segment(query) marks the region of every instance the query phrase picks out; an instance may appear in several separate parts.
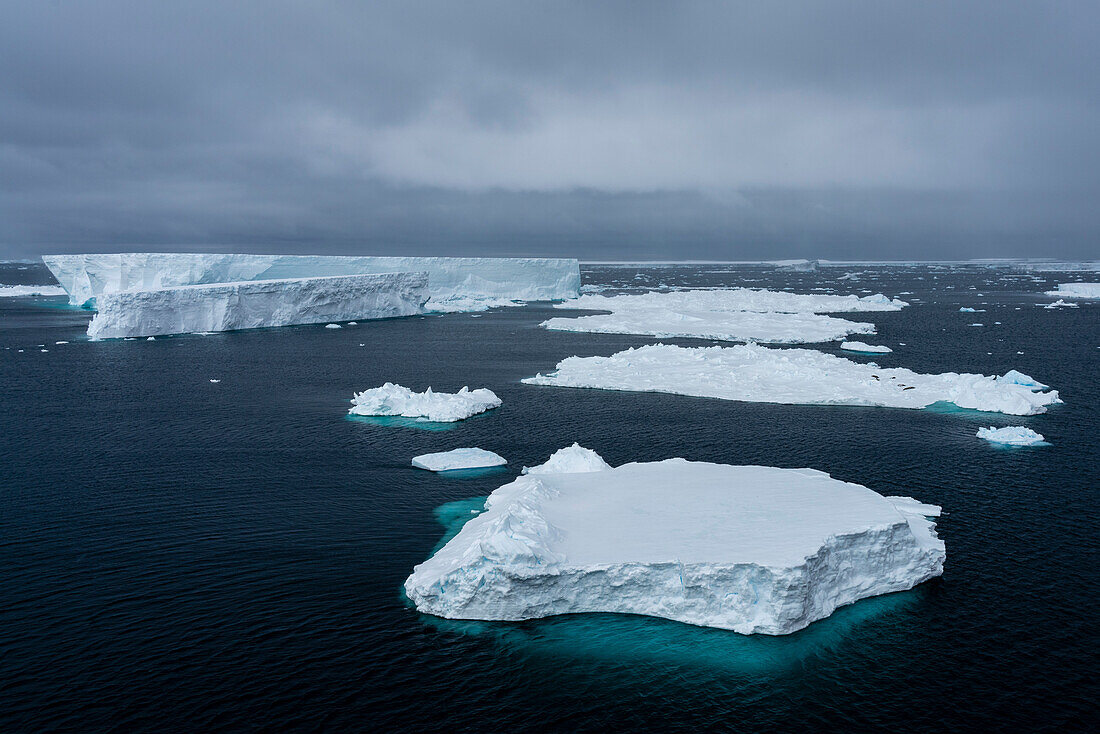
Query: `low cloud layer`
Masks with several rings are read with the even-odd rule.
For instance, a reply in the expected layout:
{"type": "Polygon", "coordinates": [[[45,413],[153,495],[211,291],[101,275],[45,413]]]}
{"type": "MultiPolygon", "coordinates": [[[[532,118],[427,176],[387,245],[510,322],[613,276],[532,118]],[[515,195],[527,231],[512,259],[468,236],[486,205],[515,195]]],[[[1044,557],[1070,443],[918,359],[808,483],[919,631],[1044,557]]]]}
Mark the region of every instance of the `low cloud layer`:
{"type": "Polygon", "coordinates": [[[797,256],[896,258],[1020,255],[1095,257],[1100,224],[1095,202],[1100,191],[1100,89],[1094,40],[1100,9],[1095,3],[506,3],[256,3],[17,2],[0,7],[0,238],[0,256],[22,256],[49,250],[168,248],[269,251],[566,254],[585,257],[726,258],[797,256]]]}

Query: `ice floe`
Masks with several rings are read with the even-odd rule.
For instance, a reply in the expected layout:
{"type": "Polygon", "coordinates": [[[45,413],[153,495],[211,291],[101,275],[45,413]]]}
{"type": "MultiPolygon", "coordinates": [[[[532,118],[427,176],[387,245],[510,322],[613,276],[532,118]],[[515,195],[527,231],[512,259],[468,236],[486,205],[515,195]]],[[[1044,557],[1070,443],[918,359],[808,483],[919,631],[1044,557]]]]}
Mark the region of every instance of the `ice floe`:
{"type": "Polygon", "coordinates": [[[658,344],[618,352],[610,357],[569,357],[558,364],[555,372],[524,379],[525,384],[632,391],[659,392],[742,401],[796,404],[881,406],[920,409],[942,401],[962,408],[1018,415],[1042,414],[1050,404],[1060,403],[1057,391],[1043,392],[1038,383],[1014,370],[1002,378],[963,373],[921,374],[902,368],[883,368],[808,349],[776,349],[755,345],[690,348],[658,344]]]}
{"type": "Polygon", "coordinates": [[[872,345],[859,341],[845,341],[839,346],[842,350],[865,353],[890,353],[894,350],[890,348],[882,345],[872,345]]]}
{"type": "Polygon", "coordinates": [[[65,295],[66,291],[61,286],[23,285],[0,285],[0,297],[21,297],[38,296],[49,297],[65,295]]]}
{"type": "Polygon", "coordinates": [[[481,448],[471,447],[469,448],[459,448],[448,451],[424,454],[414,457],[411,462],[414,467],[436,472],[442,472],[454,470],[493,467],[507,464],[507,460],[495,453],[481,448]]]}
{"type": "Polygon", "coordinates": [[[648,615],[745,633],[786,634],[800,629],[861,598],[909,589],[942,573],[946,550],[930,518],[940,515],[940,508],[905,497],[885,497],[861,485],[839,481],[818,470],[717,464],[673,459],[579,472],[531,472],[495,490],[485,501],[485,511],[467,522],[457,535],[428,560],[416,567],[405,583],[405,592],[420,611],[451,619],[521,620],[561,614],[604,612],[648,615]]]}
{"type": "Polygon", "coordinates": [[[976,434],[978,437],[997,444],[1016,446],[1022,446],[1033,445],[1045,442],[1044,437],[1033,430],[1022,426],[1010,426],[1001,428],[990,427],[979,429],[976,434]]]}
{"type": "Polygon", "coordinates": [[[472,390],[465,386],[456,393],[436,393],[429,387],[425,392],[417,393],[406,387],[387,382],[383,386],[366,390],[354,395],[349,414],[363,416],[398,416],[422,419],[435,422],[455,422],[500,406],[502,402],[491,390],[484,388],[472,390]]]}

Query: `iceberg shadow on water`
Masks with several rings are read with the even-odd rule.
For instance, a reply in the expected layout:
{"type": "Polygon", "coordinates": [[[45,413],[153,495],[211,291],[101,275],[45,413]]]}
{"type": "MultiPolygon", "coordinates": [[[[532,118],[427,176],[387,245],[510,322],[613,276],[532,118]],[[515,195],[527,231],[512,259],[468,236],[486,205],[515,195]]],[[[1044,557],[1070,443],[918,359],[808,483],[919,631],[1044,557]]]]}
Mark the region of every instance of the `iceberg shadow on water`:
{"type": "MultiPolygon", "coordinates": [[[[867,645],[880,635],[911,635],[906,622],[935,589],[936,579],[909,590],[867,598],[834,610],[832,615],[790,635],[744,635],[728,630],[700,626],[649,616],[611,613],[566,614],[516,622],[447,619],[417,612],[421,622],[442,633],[484,639],[516,653],[558,661],[608,663],[618,665],[653,665],[708,669],[743,675],[781,674],[803,665],[808,658],[825,655],[848,643],[867,645]]],[[[435,517],[446,530],[432,551],[432,555],[453,538],[467,521],[479,515],[484,508],[485,496],[445,503],[434,510],[435,517]]],[[[416,608],[401,588],[400,597],[411,610],[416,608]]]]}

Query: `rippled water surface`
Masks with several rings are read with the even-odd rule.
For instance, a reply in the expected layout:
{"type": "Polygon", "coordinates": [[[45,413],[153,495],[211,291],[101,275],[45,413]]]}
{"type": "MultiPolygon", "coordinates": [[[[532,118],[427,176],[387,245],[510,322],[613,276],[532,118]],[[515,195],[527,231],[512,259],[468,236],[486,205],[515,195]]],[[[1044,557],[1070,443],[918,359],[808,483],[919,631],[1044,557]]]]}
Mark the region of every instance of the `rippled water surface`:
{"type": "MultiPolygon", "coordinates": [[[[1014,418],[972,412],[752,404],[664,395],[537,387],[518,383],[570,355],[608,354],[653,338],[544,331],[537,323],[564,312],[542,304],[486,312],[368,322],[336,331],[314,326],[137,341],[88,342],[82,337],[89,315],[56,299],[0,299],[0,497],[0,731],[207,730],[248,728],[406,730],[946,730],[986,725],[1008,730],[1084,730],[1096,716],[1100,394],[1100,304],[1046,311],[1041,291],[1076,275],[1045,279],[978,267],[827,268],[810,274],[712,265],[685,267],[588,267],[583,282],[626,289],[733,285],[900,295],[914,305],[900,312],[843,316],[873,322],[893,354],[849,358],[924,371],[1024,372],[1058,389],[1066,403],[1041,416],[1014,418]],[[944,576],[908,592],[858,602],[790,637],[750,637],[644,617],[581,615],[518,623],[453,622],[419,615],[401,597],[402,580],[496,487],[574,440],[597,451],[611,463],[669,458],[821,469],[888,494],[905,494],[945,507],[939,530],[949,553],[944,576]],[[344,417],[351,394],[387,380],[420,390],[489,387],[505,401],[501,408],[448,428],[344,417]],[[506,469],[451,478],[410,468],[412,455],[478,445],[509,458],[506,469]],[[982,425],[1026,425],[1045,435],[1051,446],[1003,450],[973,436],[982,425]]],[[[43,270],[1,265],[0,283],[49,282],[43,270]]]]}

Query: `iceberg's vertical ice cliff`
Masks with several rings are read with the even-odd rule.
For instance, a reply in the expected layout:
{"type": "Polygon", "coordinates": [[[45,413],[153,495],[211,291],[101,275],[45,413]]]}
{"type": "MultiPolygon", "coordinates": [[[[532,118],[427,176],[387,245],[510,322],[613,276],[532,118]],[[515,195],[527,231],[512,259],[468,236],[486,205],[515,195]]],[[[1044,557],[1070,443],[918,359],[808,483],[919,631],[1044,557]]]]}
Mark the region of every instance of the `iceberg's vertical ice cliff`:
{"type": "Polygon", "coordinates": [[[484,513],[468,521],[457,535],[428,560],[416,567],[405,583],[406,593],[420,611],[452,619],[521,620],[568,613],[609,612],[648,615],[745,633],[784,634],[796,631],[858,599],[908,589],[942,573],[946,550],[928,517],[938,516],[941,508],[900,497],[884,497],[865,487],[833,479],[817,470],[715,464],[674,459],[566,473],[533,471],[494,491],[487,499],[484,513]]]}
{"type": "Polygon", "coordinates": [[[102,293],[151,290],[174,286],[246,281],[397,272],[427,272],[430,296],[436,302],[465,297],[525,300],[552,300],[577,297],[580,282],[579,269],[576,259],[543,258],[362,257],[352,256],[291,256],[236,254],[125,253],[103,254],[45,255],[42,259],[69,295],[71,305],[87,306],[102,293]]]}
{"type": "Polygon", "coordinates": [[[252,281],[169,287],[151,290],[102,292],[97,296],[98,312],[89,324],[88,335],[93,338],[104,338],[219,331],[318,323],[342,320],[386,318],[419,314],[427,297],[427,275],[423,273],[389,273],[381,274],[252,281]]]}

